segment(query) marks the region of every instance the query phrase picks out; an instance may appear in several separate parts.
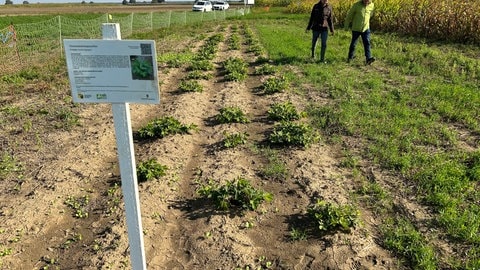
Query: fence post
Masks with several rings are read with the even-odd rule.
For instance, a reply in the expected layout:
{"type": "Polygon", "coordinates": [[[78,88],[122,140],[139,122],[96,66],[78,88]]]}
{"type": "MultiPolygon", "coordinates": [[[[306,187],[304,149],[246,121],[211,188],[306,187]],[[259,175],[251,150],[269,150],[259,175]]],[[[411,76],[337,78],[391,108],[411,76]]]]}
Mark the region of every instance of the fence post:
{"type": "Polygon", "coordinates": [[[62,34],[62,30],[61,17],[59,14],[58,18],[59,28],[59,36],[60,52],[60,57],[62,57],[63,49],[62,34]]]}
{"type": "Polygon", "coordinates": [[[170,27],[171,23],[171,21],[172,11],[170,11],[172,10],[168,11],[168,22],[167,27],[170,27]]]}
{"type": "Polygon", "coordinates": [[[150,25],[152,32],[154,28],[153,23],[153,12],[150,12],[150,25]]]}

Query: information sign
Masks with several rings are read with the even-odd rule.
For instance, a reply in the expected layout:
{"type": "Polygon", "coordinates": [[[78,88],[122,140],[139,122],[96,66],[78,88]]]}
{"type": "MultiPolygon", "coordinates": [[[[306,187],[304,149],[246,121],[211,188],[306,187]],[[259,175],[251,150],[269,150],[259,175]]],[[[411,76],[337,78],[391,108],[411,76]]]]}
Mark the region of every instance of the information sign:
{"type": "Polygon", "coordinates": [[[74,102],[87,103],[137,103],[156,104],[160,103],[155,44],[154,40],[99,40],[91,39],[87,40],[65,39],[64,45],[69,78],[74,102]]]}

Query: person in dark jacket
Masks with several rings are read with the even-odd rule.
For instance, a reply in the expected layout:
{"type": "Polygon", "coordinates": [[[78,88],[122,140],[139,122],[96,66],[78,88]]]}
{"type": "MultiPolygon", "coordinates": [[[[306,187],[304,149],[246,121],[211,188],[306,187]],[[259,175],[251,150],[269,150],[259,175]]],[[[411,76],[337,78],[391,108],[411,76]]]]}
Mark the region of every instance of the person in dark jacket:
{"type": "Polygon", "coordinates": [[[328,30],[330,30],[331,34],[334,35],[333,17],[333,13],[332,6],[328,2],[328,0],[319,0],[319,2],[314,5],[312,9],[310,18],[307,26],[306,31],[312,30],[312,38],[311,53],[311,57],[314,58],[315,54],[315,49],[317,41],[320,36],[321,39],[321,44],[320,61],[325,63],[325,55],[327,44],[328,34],[328,30]]]}

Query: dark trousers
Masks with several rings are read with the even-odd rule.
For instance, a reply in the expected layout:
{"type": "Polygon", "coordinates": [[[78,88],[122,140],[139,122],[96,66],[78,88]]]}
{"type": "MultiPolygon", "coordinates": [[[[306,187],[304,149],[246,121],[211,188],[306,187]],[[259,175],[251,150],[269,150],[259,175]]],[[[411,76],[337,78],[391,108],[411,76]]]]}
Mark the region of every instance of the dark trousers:
{"type": "Polygon", "coordinates": [[[361,37],[362,39],[366,60],[370,59],[372,56],[371,57],[370,40],[370,30],[368,29],[364,32],[352,31],[352,37],[349,49],[348,58],[349,59],[353,59],[353,58],[355,54],[355,48],[358,41],[358,38],[361,37]]]}
{"type": "Polygon", "coordinates": [[[311,53],[312,59],[315,55],[315,49],[317,41],[320,36],[321,40],[321,45],[320,60],[324,62],[326,48],[327,46],[328,33],[328,29],[323,29],[325,30],[317,31],[313,30],[312,33],[312,40],[311,53]]]}

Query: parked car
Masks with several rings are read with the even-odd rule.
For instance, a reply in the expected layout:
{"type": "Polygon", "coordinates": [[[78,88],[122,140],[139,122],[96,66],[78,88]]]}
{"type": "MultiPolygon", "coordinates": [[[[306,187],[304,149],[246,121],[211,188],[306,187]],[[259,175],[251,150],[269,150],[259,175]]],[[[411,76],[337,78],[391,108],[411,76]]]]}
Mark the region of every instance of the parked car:
{"type": "Polygon", "coordinates": [[[224,1],[218,1],[213,4],[213,9],[216,10],[227,10],[229,7],[229,3],[224,1]]]}
{"type": "Polygon", "coordinates": [[[192,11],[196,11],[205,12],[212,11],[213,7],[212,3],[209,1],[197,1],[193,6],[192,11]]]}

